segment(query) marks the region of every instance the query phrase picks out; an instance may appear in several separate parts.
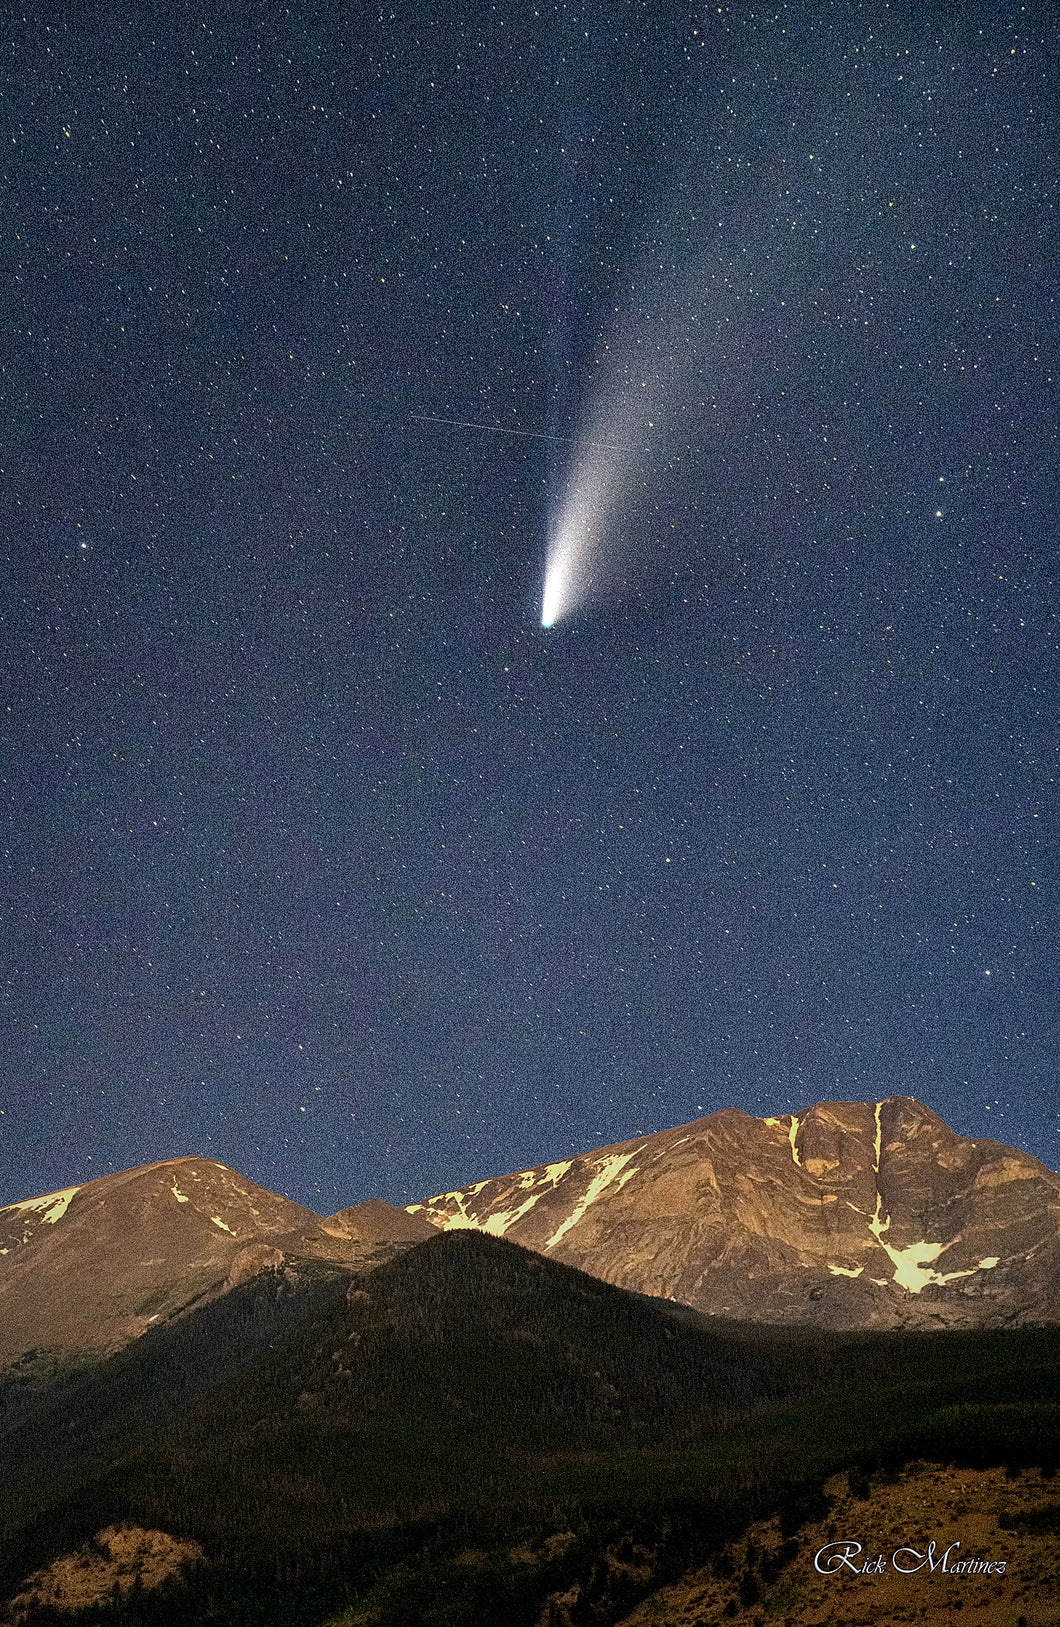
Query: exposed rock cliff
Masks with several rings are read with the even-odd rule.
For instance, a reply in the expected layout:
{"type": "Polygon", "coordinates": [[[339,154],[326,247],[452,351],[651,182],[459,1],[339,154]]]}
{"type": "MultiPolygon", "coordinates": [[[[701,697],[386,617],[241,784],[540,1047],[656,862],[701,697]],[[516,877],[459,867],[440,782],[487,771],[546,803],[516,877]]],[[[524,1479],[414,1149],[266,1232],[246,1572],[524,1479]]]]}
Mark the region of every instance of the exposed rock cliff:
{"type": "Polygon", "coordinates": [[[964,1139],[920,1103],[901,1095],[879,1103],[820,1103],[794,1116],[759,1119],[729,1108],[687,1125],[429,1198],[408,1210],[443,1227],[474,1227],[502,1235],[627,1288],[680,1301],[712,1314],[843,1328],[982,1326],[1060,1319],[1060,1178],[1031,1157],[993,1141],[964,1139]]]}

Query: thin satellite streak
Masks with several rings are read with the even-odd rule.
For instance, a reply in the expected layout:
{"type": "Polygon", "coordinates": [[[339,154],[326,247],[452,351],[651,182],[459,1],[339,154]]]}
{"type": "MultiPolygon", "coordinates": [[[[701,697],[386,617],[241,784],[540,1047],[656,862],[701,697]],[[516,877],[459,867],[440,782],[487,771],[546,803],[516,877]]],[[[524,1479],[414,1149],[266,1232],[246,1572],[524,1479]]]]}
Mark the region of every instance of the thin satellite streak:
{"type": "Polygon", "coordinates": [[[425,415],[409,414],[411,421],[434,423],[526,438],[537,438],[561,444],[575,444],[617,452],[629,452],[633,450],[631,446],[597,442],[578,437],[564,437],[488,424],[457,420],[425,415]]]}

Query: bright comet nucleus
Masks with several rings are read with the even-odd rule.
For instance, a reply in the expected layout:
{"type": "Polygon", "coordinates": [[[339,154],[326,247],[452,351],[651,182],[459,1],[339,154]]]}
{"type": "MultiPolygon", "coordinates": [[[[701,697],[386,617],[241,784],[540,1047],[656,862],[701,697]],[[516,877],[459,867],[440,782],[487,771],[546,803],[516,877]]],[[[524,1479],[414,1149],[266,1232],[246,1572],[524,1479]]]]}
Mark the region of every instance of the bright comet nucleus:
{"type": "Polygon", "coordinates": [[[621,450],[590,446],[583,447],[568,480],[553,526],[546,570],[541,613],[541,626],[550,627],[586,600],[606,569],[607,550],[606,542],[620,488],[622,463],[621,450]]]}
{"type": "Polygon", "coordinates": [[[553,534],[544,584],[541,619],[543,627],[550,627],[579,603],[588,589],[589,535],[585,507],[577,492],[569,492],[553,534]]]}
{"type": "Polygon", "coordinates": [[[560,583],[551,571],[546,577],[544,588],[541,617],[541,623],[543,627],[548,628],[552,627],[560,614],[562,607],[562,593],[560,583]]]}

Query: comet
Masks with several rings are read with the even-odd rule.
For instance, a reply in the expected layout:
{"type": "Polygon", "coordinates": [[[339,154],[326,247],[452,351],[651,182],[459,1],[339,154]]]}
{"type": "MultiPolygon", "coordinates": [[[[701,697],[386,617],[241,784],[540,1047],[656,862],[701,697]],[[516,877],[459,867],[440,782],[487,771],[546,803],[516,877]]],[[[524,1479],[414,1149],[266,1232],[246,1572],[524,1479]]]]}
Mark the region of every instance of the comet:
{"type": "Polygon", "coordinates": [[[578,448],[562,508],[555,522],[544,591],[541,622],[546,629],[581,603],[594,584],[601,546],[621,483],[614,458],[597,454],[633,454],[636,449],[630,442],[601,438],[606,432],[599,412],[592,418],[593,435],[560,436],[522,428],[422,414],[409,414],[410,421],[545,441],[578,448]]]}
{"type": "Polygon", "coordinates": [[[687,348],[672,315],[672,300],[657,311],[655,289],[631,313],[621,318],[600,336],[584,418],[585,435],[579,437],[551,520],[540,623],[549,628],[617,582],[620,562],[643,548],[644,497],[665,464],[687,348]],[[621,456],[602,454],[601,447],[623,452],[621,456]]]}
{"type": "Polygon", "coordinates": [[[629,565],[649,561],[658,540],[659,512],[673,488],[675,473],[683,477],[702,455],[695,442],[704,389],[717,365],[713,342],[733,300],[727,275],[718,280],[727,246],[698,211],[699,179],[691,174],[678,206],[673,198],[655,214],[652,228],[634,261],[624,291],[614,290],[614,307],[597,336],[591,363],[584,368],[583,434],[578,436],[550,518],[541,607],[541,626],[551,628],[571,613],[628,580],[629,565]]]}

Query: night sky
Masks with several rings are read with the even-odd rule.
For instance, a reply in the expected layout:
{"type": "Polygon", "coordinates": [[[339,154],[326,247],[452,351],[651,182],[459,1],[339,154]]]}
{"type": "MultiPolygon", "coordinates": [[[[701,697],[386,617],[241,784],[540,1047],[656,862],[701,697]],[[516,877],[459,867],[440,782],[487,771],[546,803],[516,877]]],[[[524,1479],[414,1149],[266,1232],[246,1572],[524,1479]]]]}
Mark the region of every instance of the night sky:
{"type": "Polygon", "coordinates": [[[397,1203],[735,1106],[760,1116],[830,1100],[913,1094],[958,1129],[1060,1161],[1057,991],[1057,290],[1060,54],[1047,6],[690,7],[632,3],[209,7],[39,8],[8,25],[3,324],[0,1203],[164,1157],[200,1152],[325,1213],[377,1194],[397,1203]],[[578,608],[541,627],[543,577],[562,496],[583,463],[609,495],[578,608]]]}

